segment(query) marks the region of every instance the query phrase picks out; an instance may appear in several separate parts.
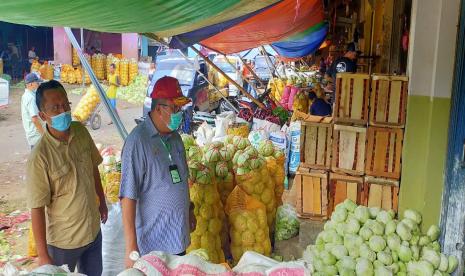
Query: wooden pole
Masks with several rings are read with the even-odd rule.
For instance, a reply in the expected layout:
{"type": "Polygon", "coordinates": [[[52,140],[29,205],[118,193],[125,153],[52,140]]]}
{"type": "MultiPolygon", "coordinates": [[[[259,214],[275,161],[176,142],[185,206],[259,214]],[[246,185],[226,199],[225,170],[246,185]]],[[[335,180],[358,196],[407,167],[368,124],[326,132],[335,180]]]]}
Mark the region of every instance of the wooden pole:
{"type": "Polygon", "coordinates": [[[241,61],[244,65],[252,74],[257,80],[260,84],[262,86],[264,86],[264,83],[263,82],[254,71],[245,61],[239,54],[236,55],[239,57],[241,61]]]}
{"type": "Polygon", "coordinates": [[[204,59],[206,63],[207,63],[217,71],[231,83],[237,87],[243,94],[251,100],[259,107],[263,109],[265,108],[265,106],[246,91],[245,89],[232,79],[217,66],[207,57],[205,56],[198,50],[194,47],[190,46],[190,47],[193,51],[204,59]]]}

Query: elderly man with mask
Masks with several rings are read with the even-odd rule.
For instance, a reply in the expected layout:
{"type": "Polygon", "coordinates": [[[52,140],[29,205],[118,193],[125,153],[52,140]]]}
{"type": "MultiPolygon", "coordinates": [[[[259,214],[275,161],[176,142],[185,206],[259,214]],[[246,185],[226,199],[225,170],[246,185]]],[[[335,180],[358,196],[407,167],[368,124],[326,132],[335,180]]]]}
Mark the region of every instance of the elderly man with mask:
{"type": "Polygon", "coordinates": [[[100,222],[106,222],[108,212],[102,187],[98,167],[102,159],[87,129],[80,122],[72,122],[69,101],[65,90],[59,82],[52,80],[40,85],[36,93],[36,103],[39,110],[39,116],[46,124],[44,135],[35,146],[28,161],[27,170],[27,203],[31,211],[33,233],[35,238],[39,265],[50,264],[61,266],[67,264],[72,271],[78,266],[78,272],[91,276],[102,275],[102,239],[100,231],[100,222]]]}
{"type": "Polygon", "coordinates": [[[162,251],[173,254],[183,255],[190,242],[190,227],[194,224],[192,210],[189,199],[188,180],[188,170],[184,147],[180,136],[177,131],[182,121],[182,107],[191,100],[183,96],[178,80],[172,77],[165,76],[159,79],[156,83],[151,94],[152,102],[151,111],[145,120],[136,127],[126,139],[122,153],[122,173],[120,191],[126,247],[126,266],[131,267],[133,263],[128,256],[134,251],[144,255],[152,251],[162,251]]]}
{"type": "Polygon", "coordinates": [[[25,91],[21,98],[21,110],[22,120],[23,126],[25,131],[28,144],[31,149],[37,144],[41,137],[44,132],[43,123],[39,117],[39,110],[36,104],[36,92],[39,85],[42,81],[35,73],[28,73],[25,78],[25,82],[26,86],[25,91]]]}

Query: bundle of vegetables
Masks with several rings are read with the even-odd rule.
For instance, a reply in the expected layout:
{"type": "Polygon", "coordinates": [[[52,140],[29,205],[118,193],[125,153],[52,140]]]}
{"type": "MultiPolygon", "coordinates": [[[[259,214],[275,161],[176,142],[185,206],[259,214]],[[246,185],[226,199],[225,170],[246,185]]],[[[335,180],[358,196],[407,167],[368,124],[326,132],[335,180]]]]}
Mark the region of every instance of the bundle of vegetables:
{"type": "Polygon", "coordinates": [[[300,226],[300,223],[297,216],[297,213],[293,207],[288,204],[278,207],[276,217],[275,236],[275,240],[278,241],[287,240],[298,235],[300,226]]]}
{"type": "Polygon", "coordinates": [[[276,206],[282,205],[282,195],[284,191],[285,171],[284,165],[285,161],[284,151],[280,150],[275,147],[271,140],[264,140],[260,142],[258,147],[258,151],[261,156],[265,158],[267,167],[270,174],[273,179],[275,187],[274,189],[276,200],[276,206]]]}
{"type": "Polygon", "coordinates": [[[458,262],[455,256],[447,256],[440,252],[440,245],[438,241],[439,229],[436,225],[432,225],[425,234],[420,232],[420,224],[422,220],[421,214],[413,210],[405,210],[403,219],[399,220],[394,219],[395,215],[394,210],[386,211],[376,207],[358,206],[350,200],[346,200],[337,206],[330,219],[325,225],[324,230],[317,237],[315,245],[309,245],[304,254],[304,258],[311,262],[315,270],[314,275],[410,275],[418,276],[448,275],[456,269],[458,262]]]}
{"type": "Polygon", "coordinates": [[[73,73],[74,75],[74,72],[72,72],[74,70],[72,66],[68,64],[63,64],[61,68],[60,77],[61,82],[68,83],[68,77],[70,73],[73,73]]]}
{"type": "Polygon", "coordinates": [[[111,64],[115,64],[115,71],[117,75],[120,75],[120,61],[118,58],[111,54],[109,54],[106,59],[106,71],[107,81],[108,79],[110,67],[111,64]]]}
{"type": "Polygon", "coordinates": [[[267,89],[271,89],[271,93],[270,93],[275,100],[279,102],[280,101],[283,94],[284,89],[286,81],[286,79],[274,78],[269,81],[267,89]]]}
{"type": "Polygon", "coordinates": [[[94,70],[96,77],[100,80],[106,79],[105,78],[105,72],[106,56],[103,54],[94,54],[92,57],[92,69],[94,70]]]}
{"type": "Polygon", "coordinates": [[[86,121],[99,103],[100,103],[100,98],[98,93],[94,86],[93,85],[88,88],[86,93],[81,99],[72,114],[75,119],[81,122],[82,122],[86,121]]]}
{"type": "Polygon", "coordinates": [[[134,104],[141,104],[144,102],[146,94],[147,88],[147,81],[148,77],[144,75],[137,75],[133,81],[127,86],[121,86],[117,88],[117,98],[120,99],[127,101],[134,104]]]}
{"type": "Polygon", "coordinates": [[[39,72],[39,69],[41,65],[40,64],[37,60],[33,60],[32,64],[31,65],[30,72],[39,72]]]}
{"type": "Polygon", "coordinates": [[[294,97],[294,99],[292,109],[293,111],[297,111],[296,110],[304,113],[308,113],[309,111],[308,98],[307,94],[303,91],[299,91],[294,97]]]}
{"type": "Polygon", "coordinates": [[[48,63],[49,62],[44,62],[43,65],[40,66],[39,70],[41,78],[45,80],[52,80],[53,78],[53,70],[54,70],[53,66],[48,63]]]}
{"type": "Polygon", "coordinates": [[[206,250],[212,263],[221,263],[225,261],[224,254],[222,248],[221,231],[223,228],[223,219],[225,218],[220,198],[214,178],[214,174],[211,169],[197,161],[193,160],[188,162],[189,169],[190,195],[190,199],[194,205],[194,213],[196,220],[196,229],[190,234],[191,238],[191,243],[187,250],[188,253],[193,250],[200,249],[206,250]]]}
{"type": "MultiPolygon", "coordinates": [[[[273,229],[276,211],[275,183],[268,170],[265,159],[259,155],[258,151],[253,146],[249,145],[245,149],[241,150],[239,146],[233,158],[233,162],[235,171],[237,185],[241,187],[247,194],[258,200],[265,205],[267,214],[267,220],[269,228],[273,229]]],[[[237,137],[239,138],[234,137],[233,139],[239,139],[241,140],[246,138],[237,137]]]]}
{"type": "Polygon", "coordinates": [[[77,51],[73,46],[72,48],[72,64],[73,66],[77,66],[80,65],[80,61],[79,57],[77,53],[77,51]]]}
{"type": "Polygon", "coordinates": [[[119,169],[108,171],[103,174],[103,181],[102,181],[104,193],[106,198],[108,202],[113,203],[117,203],[119,200],[120,181],[121,179],[121,163],[119,163],[119,169]]]}
{"type": "Polygon", "coordinates": [[[279,118],[280,124],[280,125],[284,125],[287,121],[288,123],[289,116],[289,112],[284,108],[280,106],[273,109],[272,114],[277,117],[279,118]]]}
{"type": "Polygon", "coordinates": [[[136,59],[131,59],[129,62],[129,83],[130,83],[135,79],[138,74],[138,64],[136,59]]]}
{"type": "Polygon", "coordinates": [[[120,69],[119,67],[121,85],[126,86],[129,84],[129,61],[126,59],[122,59],[120,62],[120,69]]]}
{"type": "MultiPolygon", "coordinates": [[[[247,138],[249,134],[249,124],[245,123],[237,123],[230,125],[228,129],[227,130],[227,134],[229,135],[238,136],[242,137],[247,138]]],[[[239,117],[240,115],[242,113],[239,113],[239,117]]],[[[245,110],[241,110],[241,112],[243,111],[245,110]]]]}
{"type": "Polygon", "coordinates": [[[269,230],[267,222],[266,207],[258,200],[248,194],[238,186],[236,186],[228,198],[225,210],[228,217],[230,227],[231,249],[232,255],[235,263],[237,263],[245,251],[253,251],[269,257],[271,253],[271,244],[269,236],[269,230]]]}

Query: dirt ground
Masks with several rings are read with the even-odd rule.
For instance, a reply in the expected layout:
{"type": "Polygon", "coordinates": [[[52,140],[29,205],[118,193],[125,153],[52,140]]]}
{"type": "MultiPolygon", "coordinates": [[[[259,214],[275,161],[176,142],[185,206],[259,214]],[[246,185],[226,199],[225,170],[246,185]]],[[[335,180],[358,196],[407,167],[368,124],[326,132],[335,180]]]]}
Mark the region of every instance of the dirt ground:
{"type": "MultiPolygon", "coordinates": [[[[29,152],[30,152],[26,139],[21,119],[20,102],[24,89],[14,88],[10,90],[10,104],[5,108],[0,109],[0,213],[7,214],[17,210],[23,211],[27,211],[26,205],[25,188],[25,168],[29,152]]],[[[96,131],[89,128],[89,130],[96,143],[101,143],[105,145],[114,145],[118,148],[122,148],[123,142],[114,125],[107,125],[110,120],[105,110],[103,108],[100,113],[102,117],[102,127],[96,131]]],[[[142,105],[135,105],[125,102],[119,101],[117,105],[119,114],[128,132],[132,130],[135,125],[134,119],[139,117],[142,113],[142,105]]],[[[19,231],[9,240],[12,245],[11,255],[27,256],[27,231],[30,223],[26,222],[17,227],[23,231],[19,231]]],[[[72,103],[72,107],[76,106],[82,96],[68,93],[68,97],[72,103]]],[[[65,87],[68,92],[72,89],[79,86],[69,86],[65,87]]]]}

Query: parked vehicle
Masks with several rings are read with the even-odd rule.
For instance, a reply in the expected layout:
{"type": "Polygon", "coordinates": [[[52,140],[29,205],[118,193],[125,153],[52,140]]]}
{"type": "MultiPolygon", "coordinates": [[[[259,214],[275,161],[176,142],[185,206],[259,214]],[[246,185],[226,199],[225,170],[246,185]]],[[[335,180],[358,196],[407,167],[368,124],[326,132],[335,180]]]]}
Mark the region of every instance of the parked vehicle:
{"type": "MultiPolygon", "coordinates": [[[[224,56],[217,56],[213,59],[213,63],[216,65],[232,79],[241,86],[243,86],[243,80],[241,72],[241,62],[239,58],[234,56],[227,56],[228,62],[224,56]],[[236,70],[230,65],[232,64],[237,70],[236,70]]],[[[229,82],[219,73],[215,72],[213,79],[213,81],[218,88],[227,88],[228,97],[235,97],[239,95],[239,89],[234,85],[229,82]]]]}
{"type": "MultiPolygon", "coordinates": [[[[254,70],[258,77],[262,80],[268,82],[271,77],[270,73],[270,69],[268,68],[268,64],[266,60],[266,57],[262,55],[257,55],[254,59],[254,70]]],[[[275,57],[273,56],[269,56],[270,59],[273,66],[276,62],[275,57]]],[[[271,71],[273,71],[273,68],[271,68],[271,71]]]]}

